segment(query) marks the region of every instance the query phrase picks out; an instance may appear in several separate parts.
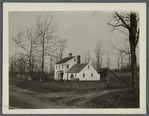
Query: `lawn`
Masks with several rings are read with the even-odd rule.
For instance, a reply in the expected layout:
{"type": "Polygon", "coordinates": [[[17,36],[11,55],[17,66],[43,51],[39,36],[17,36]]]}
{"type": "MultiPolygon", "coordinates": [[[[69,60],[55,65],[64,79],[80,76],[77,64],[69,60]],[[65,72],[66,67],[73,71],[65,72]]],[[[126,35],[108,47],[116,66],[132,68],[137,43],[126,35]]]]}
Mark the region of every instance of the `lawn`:
{"type": "MultiPolygon", "coordinates": [[[[61,105],[72,106],[80,108],[138,108],[139,106],[139,93],[137,93],[133,94],[132,92],[127,89],[127,90],[125,88],[130,88],[130,86],[126,85],[124,82],[128,83],[126,84],[131,84],[131,82],[130,73],[121,73],[117,74],[115,74],[119,76],[119,78],[117,78],[112,75],[110,77],[111,82],[109,87],[107,87],[106,81],[92,81],[84,82],[86,81],[80,82],[59,82],[41,81],[43,82],[35,81],[29,81],[21,79],[14,79],[10,78],[9,83],[9,85],[14,85],[9,87],[11,91],[11,87],[17,87],[21,89],[25,89],[31,91],[36,92],[34,96],[27,94],[29,93],[23,93],[34,98],[38,99],[43,102],[51,104],[52,103],[56,104],[57,105],[61,105]],[[102,96],[97,95],[87,98],[89,92],[91,96],[94,92],[95,92],[99,93],[104,92],[107,90],[115,90],[118,89],[124,89],[126,90],[115,91],[117,92],[111,92],[101,95],[102,96]],[[43,96],[45,95],[52,92],[59,95],[51,97],[49,96],[43,96]],[[64,92],[65,96],[61,96],[62,92],[64,92]],[[125,82],[120,81],[121,78],[125,82]]],[[[30,108],[35,107],[31,105],[33,104],[26,103],[23,101],[19,101],[20,103],[16,105],[24,104],[30,108]]],[[[10,99],[11,103],[10,106],[14,106],[12,104],[17,104],[14,102],[15,98],[11,95],[10,99]]]]}
{"type": "Polygon", "coordinates": [[[55,82],[45,81],[41,82],[35,81],[30,81],[18,79],[14,79],[12,80],[12,78],[10,81],[10,85],[14,85],[19,88],[24,89],[25,89],[39,93],[57,92],[75,92],[86,91],[99,90],[103,90],[120,89],[126,88],[130,87],[128,86],[123,83],[111,83],[109,87],[107,87],[106,82],[107,81],[100,81],[84,82],[55,82]]]}
{"type": "Polygon", "coordinates": [[[111,92],[104,94],[100,96],[96,96],[89,98],[83,97],[85,96],[80,97],[76,97],[72,96],[68,97],[56,97],[50,98],[48,99],[44,97],[45,98],[40,98],[40,99],[45,101],[48,102],[52,102],[56,104],[63,104],[69,106],[74,106],[78,108],[139,108],[139,93],[134,93],[130,90],[122,90],[124,91],[111,92]]]}
{"type": "Polygon", "coordinates": [[[80,104],[76,107],[87,108],[139,108],[139,93],[135,93],[135,94],[130,90],[126,90],[128,91],[122,91],[109,93],[101,96],[100,97],[96,97],[92,99],[85,103],[81,104],[80,104]]]}

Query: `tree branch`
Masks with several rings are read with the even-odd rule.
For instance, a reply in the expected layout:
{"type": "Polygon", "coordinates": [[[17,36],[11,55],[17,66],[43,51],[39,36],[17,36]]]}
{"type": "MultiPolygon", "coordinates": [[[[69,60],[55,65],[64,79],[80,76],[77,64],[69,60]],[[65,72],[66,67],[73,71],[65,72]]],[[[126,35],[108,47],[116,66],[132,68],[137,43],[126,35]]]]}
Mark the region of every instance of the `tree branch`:
{"type": "Polygon", "coordinates": [[[123,20],[122,16],[120,16],[116,11],[115,13],[117,16],[122,22],[128,30],[130,29],[129,24],[128,26],[124,20],[123,20]]]}
{"type": "Polygon", "coordinates": [[[126,53],[124,54],[129,55],[131,53],[129,52],[128,52],[122,49],[117,48],[117,44],[115,45],[114,46],[111,40],[111,46],[108,42],[109,46],[110,46],[117,50],[121,53],[126,53]]]}

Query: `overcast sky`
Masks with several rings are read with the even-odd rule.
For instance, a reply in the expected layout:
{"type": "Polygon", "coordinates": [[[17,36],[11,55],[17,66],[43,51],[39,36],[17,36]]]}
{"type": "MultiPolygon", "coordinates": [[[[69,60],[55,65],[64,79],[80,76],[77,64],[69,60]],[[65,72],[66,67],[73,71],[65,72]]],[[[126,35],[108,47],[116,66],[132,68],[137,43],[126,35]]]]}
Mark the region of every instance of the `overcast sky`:
{"type": "Polygon", "coordinates": [[[89,11],[74,11],[76,12],[69,11],[71,12],[65,11],[58,11],[54,12],[9,12],[9,37],[10,43],[9,41],[10,47],[10,56],[14,54],[15,52],[19,50],[16,44],[12,41],[12,36],[16,36],[16,35],[19,31],[23,31],[31,27],[35,27],[35,26],[37,19],[40,15],[44,16],[48,13],[52,13],[54,16],[54,20],[58,21],[59,23],[59,30],[57,34],[60,38],[61,39],[67,39],[68,42],[67,45],[68,46],[65,52],[65,56],[69,55],[68,54],[68,53],[72,53],[74,55],[81,55],[82,60],[86,52],[90,51],[91,54],[94,59],[94,53],[95,45],[97,42],[101,42],[103,46],[102,48],[104,52],[105,53],[103,58],[106,59],[106,55],[108,51],[109,52],[112,65],[112,67],[115,67],[117,58],[116,54],[113,54],[117,52],[117,51],[113,49],[108,45],[108,41],[113,41],[113,43],[124,43],[126,37],[127,36],[122,33],[118,31],[113,31],[115,32],[111,33],[111,28],[106,24],[112,20],[112,18],[113,12],[106,12],[102,11],[94,13],[95,12],[89,11]]]}

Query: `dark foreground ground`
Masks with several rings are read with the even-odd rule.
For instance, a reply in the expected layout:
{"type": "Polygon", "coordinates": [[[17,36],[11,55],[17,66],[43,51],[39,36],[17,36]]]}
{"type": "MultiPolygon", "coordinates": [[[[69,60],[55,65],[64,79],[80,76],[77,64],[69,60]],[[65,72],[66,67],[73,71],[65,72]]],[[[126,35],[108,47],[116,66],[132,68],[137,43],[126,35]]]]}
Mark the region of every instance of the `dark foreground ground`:
{"type": "Polygon", "coordinates": [[[10,80],[9,92],[9,104],[10,108],[15,108],[30,109],[36,109],[63,108],[139,108],[139,93],[135,93],[135,94],[131,91],[130,87],[123,83],[117,81],[117,83],[112,83],[108,88],[105,81],[97,82],[49,82],[47,81],[43,82],[29,81],[18,79],[12,79],[14,80],[10,80]]]}

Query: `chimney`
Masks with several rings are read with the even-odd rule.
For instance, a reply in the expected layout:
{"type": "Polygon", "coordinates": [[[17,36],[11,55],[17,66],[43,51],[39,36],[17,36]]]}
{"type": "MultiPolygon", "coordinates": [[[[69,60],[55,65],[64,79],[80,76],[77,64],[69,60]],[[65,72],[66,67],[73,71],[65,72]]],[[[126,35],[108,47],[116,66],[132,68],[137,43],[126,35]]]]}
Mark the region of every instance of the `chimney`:
{"type": "Polygon", "coordinates": [[[69,53],[69,57],[72,57],[72,53],[69,53]]]}
{"type": "Polygon", "coordinates": [[[77,55],[77,64],[80,64],[80,55],[77,55]]]}

